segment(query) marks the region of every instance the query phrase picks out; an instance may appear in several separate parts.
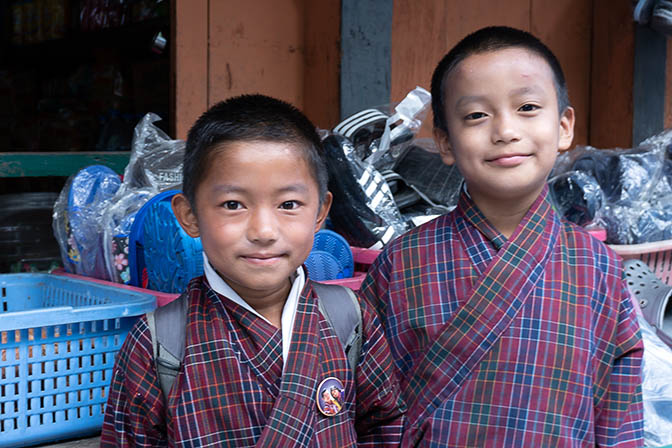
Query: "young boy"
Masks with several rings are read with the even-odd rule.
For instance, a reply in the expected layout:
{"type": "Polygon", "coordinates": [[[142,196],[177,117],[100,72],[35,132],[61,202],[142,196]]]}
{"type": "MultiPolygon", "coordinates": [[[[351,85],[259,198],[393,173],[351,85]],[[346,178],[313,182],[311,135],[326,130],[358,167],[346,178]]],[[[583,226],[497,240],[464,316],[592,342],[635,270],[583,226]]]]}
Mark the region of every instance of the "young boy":
{"type": "Polygon", "coordinates": [[[457,165],[466,182],[456,210],[411,231],[387,245],[364,282],[362,295],[378,310],[400,374],[401,389],[409,411],[402,446],[519,447],[643,446],[643,430],[640,367],[643,348],[633,307],[622,279],[622,265],[616,255],[581,229],[561,219],[550,206],[546,181],[559,151],[568,150],[573,139],[574,111],[569,105],[564,77],[558,61],[544,44],[526,32],[504,27],[487,27],[467,36],[444,57],[433,74],[432,89],[435,135],[444,163],[457,165]]]}
{"type": "Polygon", "coordinates": [[[102,436],[102,446],[158,446],[302,447],[399,446],[403,417],[391,356],[377,317],[362,303],[362,349],[354,378],[335,330],[318,310],[318,299],[302,265],[312,248],[313,236],[326,219],[331,201],[321,143],[314,126],[292,105],[261,95],[245,95],[219,103],[202,115],[188,134],[184,164],[183,192],[173,198],[173,210],[182,227],[191,237],[201,237],[204,253],[204,276],[192,280],[186,291],[188,297],[185,352],[182,364],[168,397],[161,392],[147,320],[142,318],[128,336],[118,356],[111,385],[102,436]],[[339,388],[339,407],[327,407],[318,391],[327,387],[339,388]]]}

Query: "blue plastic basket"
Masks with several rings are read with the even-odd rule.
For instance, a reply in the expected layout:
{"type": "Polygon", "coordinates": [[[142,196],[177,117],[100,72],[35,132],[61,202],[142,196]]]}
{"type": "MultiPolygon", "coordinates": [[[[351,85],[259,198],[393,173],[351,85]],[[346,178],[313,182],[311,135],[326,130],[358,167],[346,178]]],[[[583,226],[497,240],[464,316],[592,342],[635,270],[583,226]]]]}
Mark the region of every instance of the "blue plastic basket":
{"type": "Polygon", "coordinates": [[[322,229],[315,234],[313,246],[311,251],[305,262],[307,268],[311,279],[318,281],[340,279],[352,277],[354,272],[354,259],[352,251],[347,241],[340,235],[332,230],[322,229]]]}
{"type": "Polygon", "coordinates": [[[0,278],[0,447],[19,447],[94,434],[101,428],[115,357],[129,331],[139,316],[155,308],[155,296],[50,274],[2,274],[0,278]]]}

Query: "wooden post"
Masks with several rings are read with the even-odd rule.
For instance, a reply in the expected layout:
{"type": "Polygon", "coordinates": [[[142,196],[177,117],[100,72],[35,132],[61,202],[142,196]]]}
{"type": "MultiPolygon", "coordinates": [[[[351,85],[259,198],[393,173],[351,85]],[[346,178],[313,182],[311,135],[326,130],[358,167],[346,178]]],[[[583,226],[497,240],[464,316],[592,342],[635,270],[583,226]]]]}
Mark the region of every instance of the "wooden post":
{"type": "Polygon", "coordinates": [[[389,103],[390,97],[391,37],[393,0],[342,0],[341,19],[341,97],[340,106],[342,119],[365,108],[389,103]]]}
{"type": "Polygon", "coordinates": [[[209,38],[208,20],[209,14],[209,0],[174,0],[172,4],[171,23],[171,94],[172,114],[170,118],[171,126],[171,132],[175,138],[185,139],[188,131],[198,117],[207,109],[209,88],[208,79],[209,60],[208,56],[209,52],[208,42],[209,38]]]}
{"type": "Polygon", "coordinates": [[[665,104],[666,60],[667,54],[666,37],[647,26],[638,25],[636,29],[635,40],[633,95],[632,144],[633,148],[643,140],[662,131],[664,126],[665,104]]]}

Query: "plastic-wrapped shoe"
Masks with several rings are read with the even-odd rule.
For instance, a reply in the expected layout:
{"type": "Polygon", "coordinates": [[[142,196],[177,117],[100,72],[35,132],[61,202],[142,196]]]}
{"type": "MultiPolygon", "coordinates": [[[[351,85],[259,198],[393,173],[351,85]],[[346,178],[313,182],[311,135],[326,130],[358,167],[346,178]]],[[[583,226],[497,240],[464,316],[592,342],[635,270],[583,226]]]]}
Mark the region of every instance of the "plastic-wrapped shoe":
{"type": "Polygon", "coordinates": [[[660,33],[667,36],[672,36],[672,1],[668,0],[658,0],[655,4],[651,15],[650,24],[651,27],[660,33]]]}
{"type": "Polygon", "coordinates": [[[653,7],[657,0],[636,0],[634,3],[634,8],[633,15],[635,22],[643,25],[648,23],[651,18],[653,7]]]}
{"type": "Polygon", "coordinates": [[[330,215],[334,230],[344,237],[353,246],[367,248],[381,248],[395,237],[400,235],[407,229],[389,187],[379,172],[371,166],[363,163],[353,156],[354,149],[349,139],[334,133],[323,140],[329,176],[329,190],[334,195],[330,215]]]}
{"type": "Polygon", "coordinates": [[[65,187],[67,200],[65,213],[62,214],[65,222],[62,226],[66,230],[67,256],[66,269],[79,275],[83,275],[105,280],[109,280],[106,264],[100,222],[106,207],[120,187],[121,181],[118,175],[108,167],[101,165],[93,165],[82,169],[71,178],[71,183],[65,187]]]}
{"type": "Polygon", "coordinates": [[[669,300],[672,295],[672,286],[667,285],[660,280],[642,260],[630,259],[624,262],[624,268],[627,280],[627,284],[631,293],[638,303],[644,318],[654,327],[660,330],[667,335],[672,337],[672,301],[669,300]]]}

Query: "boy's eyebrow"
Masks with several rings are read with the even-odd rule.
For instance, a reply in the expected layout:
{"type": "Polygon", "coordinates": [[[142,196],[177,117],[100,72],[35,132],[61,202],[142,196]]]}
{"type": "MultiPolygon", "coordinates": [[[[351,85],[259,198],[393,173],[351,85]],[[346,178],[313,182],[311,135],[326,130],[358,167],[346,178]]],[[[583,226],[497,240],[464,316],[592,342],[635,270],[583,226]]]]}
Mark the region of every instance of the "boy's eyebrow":
{"type": "Polygon", "coordinates": [[[236,185],[224,184],[219,184],[213,187],[213,189],[215,193],[236,193],[243,192],[245,188],[234,186],[236,185]]]}
{"type": "Polygon", "coordinates": [[[510,96],[516,96],[531,93],[536,93],[541,92],[544,90],[539,88],[536,84],[534,84],[530,85],[524,86],[514,90],[510,93],[510,96]]]}
{"type": "MultiPolygon", "coordinates": [[[[246,191],[246,188],[240,187],[235,185],[227,184],[218,184],[213,189],[215,193],[242,193],[246,191]]],[[[290,192],[294,192],[305,193],[309,191],[308,187],[302,183],[288,184],[277,191],[281,193],[290,192]]]]}
{"type": "Polygon", "coordinates": [[[306,193],[308,192],[308,188],[305,184],[299,183],[295,183],[297,184],[291,184],[279,189],[278,192],[281,193],[295,192],[298,193],[306,193]]]}
{"type": "Polygon", "coordinates": [[[460,97],[456,103],[455,107],[459,108],[462,105],[483,100],[485,96],[479,95],[468,95],[460,97]]]}
{"type": "MultiPolygon", "coordinates": [[[[518,96],[531,93],[536,93],[543,92],[543,89],[540,89],[537,85],[533,84],[534,85],[529,85],[518,88],[511,91],[509,96],[518,96]]],[[[487,97],[484,95],[466,95],[461,97],[460,97],[456,103],[456,107],[458,108],[463,105],[484,100],[487,97]]]]}

